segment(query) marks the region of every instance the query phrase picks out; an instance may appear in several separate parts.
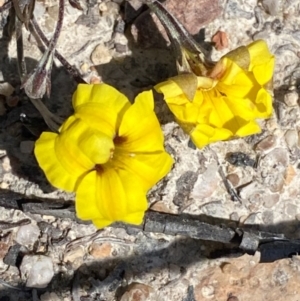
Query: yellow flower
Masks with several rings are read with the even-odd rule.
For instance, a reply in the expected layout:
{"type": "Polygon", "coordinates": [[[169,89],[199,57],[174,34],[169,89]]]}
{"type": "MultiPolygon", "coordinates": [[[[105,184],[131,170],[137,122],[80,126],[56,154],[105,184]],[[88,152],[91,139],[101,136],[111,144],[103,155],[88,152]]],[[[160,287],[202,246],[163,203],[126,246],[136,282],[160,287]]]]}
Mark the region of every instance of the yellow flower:
{"type": "Polygon", "coordinates": [[[153,110],[153,96],[151,91],[144,92],[138,95],[133,106],[125,96],[107,84],[89,85],[80,84],[73,96],[74,115],[70,116],[61,127],[58,134],[44,131],[35,144],[35,154],[39,164],[44,171],[49,182],[57,188],[76,192],[76,211],[79,218],[85,220],[92,220],[95,225],[100,228],[117,221],[135,224],[140,224],[148,206],[146,196],[147,191],[169,172],[173,163],[172,158],[165,151],[163,145],[163,135],[159,123],[153,110]]]}
{"type": "Polygon", "coordinates": [[[200,148],[208,144],[216,141],[225,140],[235,137],[242,137],[260,132],[260,128],[256,121],[257,118],[266,118],[271,116],[272,112],[272,98],[266,89],[267,85],[271,82],[274,69],[274,57],[269,51],[265,42],[261,40],[254,42],[246,47],[241,47],[227,54],[210,70],[206,76],[197,73],[195,66],[190,66],[194,73],[182,74],[159,84],[155,87],[157,91],[163,93],[166,101],[170,109],[185,132],[189,134],[195,145],[200,148]]]}

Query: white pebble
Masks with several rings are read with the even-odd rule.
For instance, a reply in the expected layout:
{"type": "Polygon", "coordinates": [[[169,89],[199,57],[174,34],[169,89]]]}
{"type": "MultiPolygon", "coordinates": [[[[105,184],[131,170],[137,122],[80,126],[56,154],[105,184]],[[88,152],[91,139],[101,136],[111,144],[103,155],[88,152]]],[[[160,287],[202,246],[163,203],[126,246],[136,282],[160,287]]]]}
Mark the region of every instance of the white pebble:
{"type": "Polygon", "coordinates": [[[19,227],[19,228],[16,235],[15,241],[20,244],[28,247],[33,245],[38,239],[38,238],[40,235],[40,230],[38,226],[33,224],[29,224],[19,227]]]}
{"type": "Polygon", "coordinates": [[[202,287],[201,292],[202,292],[202,296],[205,298],[210,299],[214,297],[214,292],[215,290],[213,286],[211,285],[206,286],[202,287]]]}
{"type": "Polygon", "coordinates": [[[0,94],[5,96],[7,97],[11,95],[14,91],[14,89],[10,83],[6,82],[0,84],[0,94]]]}
{"type": "Polygon", "coordinates": [[[45,288],[49,284],[52,279],[54,275],[53,264],[51,258],[46,256],[40,255],[25,255],[22,261],[20,268],[21,274],[23,279],[26,279],[26,287],[41,288],[45,288]]]}
{"type": "Polygon", "coordinates": [[[285,140],[289,149],[291,150],[292,149],[298,145],[298,134],[296,130],[287,130],[284,136],[285,138],[285,140]]]}
{"type": "Polygon", "coordinates": [[[42,295],[41,294],[40,300],[43,301],[59,301],[61,300],[57,295],[56,293],[52,292],[51,293],[47,292],[45,293],[42,295]]]}
{"type": "Polygon", "coordinates": [[[287,106],[291,107],[293,106],[297,106],[298,100],[299,97],[297,92],[296,91],[292,91],[284,95],[284,102],[287,106]]]}

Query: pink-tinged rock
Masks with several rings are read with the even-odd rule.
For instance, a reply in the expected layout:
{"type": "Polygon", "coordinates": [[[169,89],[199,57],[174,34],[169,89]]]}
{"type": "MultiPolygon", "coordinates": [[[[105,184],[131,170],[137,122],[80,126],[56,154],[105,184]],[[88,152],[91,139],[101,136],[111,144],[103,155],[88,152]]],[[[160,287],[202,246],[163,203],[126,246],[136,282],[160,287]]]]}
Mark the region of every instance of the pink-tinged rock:
{"type": "Polygon", "coordinates": [[[209,165],[206,171],[201,175],[198,178],[191,193],[191,197],[194,199],[201,199],[205,198],[210,197],[217,188],[219,182],[217,170],[218,170],[218,166],[216,162],[213,162],[213,163],[209,165]]]}
{"type": "Polygon", "coordinates": [[[112,243],[105,242],[105,243],[98,244],[100,243],[92,243],[89,250],[90,255],[91,255],[95,258],[99,259],[103,259],[107,258],[112,257],[113,248],[111,244],[112,243]]]}
{"type": "Polygon", "coordinates": [[[157,299],[155,292],[153,288],[147,285],[140,283],[133,283],[128,286],[128,287],[126,291],[122,296],[120,300],[121,301],[156,301],[157,299]]]}
{"type": "Polygon", "coordinates": [[[293,256],[292,259],[284,259],[269,263],[259,263],[260,254],[257,252],[255,256],[245,255],[238,258],[226,258],[219,265],[219,269],[215,266],[210,266],[204,269],[199,270],[198,274],[193,274],[193,279],[197,279],[197,283],[195,286],[195,301],[216,300],[228,300],[233,301],[240,300],[250,301],[254,300],[275,301],[299,301],[300,289],[299,285],[300,277],[298,270],[300,263],[298,256],[293,256]]]}
{"type": "MultiPolygon", "coordinates": [[[[185,0],[181,1],[173,0],[168,0],[164,2],[164,4],[167,10],[184,25],[188,32],[194,35],[198,34],[201,28],[202,28],[221,14],[222,10],[219,4],[219,0],[185,0]]],[[[135,40],[139,46],[144,48],[155,47],[165,47],[168,40],[167,35],[162,25],[156,16],[153,13],[152,16],[148,15],[145,15],[141,18],[137,18],[132,27],[131,32],[135,40]]]]}
{"type": "Polygon", "coordinates": [[[216,49],[218,50],[222,50],[228,47],[228,40],[226,32],[221,31],[217,31],[213,36],[212,38],[212,42],[213,42],[216,49]]]}
{"type": "Polygon", "coordinates": [[[238,186],[240,181],[240,177],[237,175],[239,174],[233,173],[231,174],[230,174],[226,177],[229,182],[235,187],[237,187],[238,186]]]}
{"type": "Polygon", "coordinates": [[[268,136],[259,142],[256,146],[256,150],[259,151],[267,152],[271,150],[276,147],[277,141],[276,136],[272,135],[268,136]]]}
{"type": "Polygon", "coordinates": [[[184,0],[180,1],[176,0],[167,0],[165,3],[165,7],[181,22],[192,35],[197,34],[202,27],[212,21],[221,14],[221,8],[219,4],[219,0],[184,0]]]}

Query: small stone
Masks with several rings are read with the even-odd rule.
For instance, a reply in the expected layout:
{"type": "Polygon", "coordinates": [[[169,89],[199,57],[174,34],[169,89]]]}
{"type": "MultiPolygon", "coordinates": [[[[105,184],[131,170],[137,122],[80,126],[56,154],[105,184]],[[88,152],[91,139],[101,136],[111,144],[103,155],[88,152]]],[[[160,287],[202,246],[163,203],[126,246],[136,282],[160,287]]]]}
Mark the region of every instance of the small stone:
{"type": "MultiPolygon", "coordinates": [[[[287,214],[292,217],[296,216],[297,214],[297,207],[296,205],[291,203],[287,203],[286,208],[285,206],[286,210],[286,214],[287,214]]],[[[285,201],[288,202],[289,202],[289,200],[285,201]]]]}
{"type": "Polygon", "coordinates": [[[193,35],[198,34],[200,28],[207,24],[221,14],[222,10],[220,3],[216,0],[199,0],[195,1],[191,0],[185,0],[181,1],[175,0],[168,0],[165,5],[167,10],[168,10],[185,26],[189,33],[193,35]],[[202,13],[205,11],[205,14],[202,13]]]}
{"type": "Polygon", "coordinates": [[[222,50],[228,47],[228,40],[226,32],[221,31],[217,31],[212,38],[212,42],[213,42],[216,49],[218,50],[222,50]]]}
{"type": "Polygon", "coordinates": [[[20,149],[21,153],[28,154],[29,154],[33,153],[34,145],[34,141],[21,141],[20,145],[20,149]]]}
{"type": "Polygon", "coordinates": [[[80,69],[83,74],[87,74],[90,70],[90,67],[88,63],[83,63],[82,65],[81,63],[80,69]]]}
{"type": "Polygon", "coordinates": [[[255,223],[255,218],[256,220],[257,213],[253,212],[255,213],[251,213],[246,215],[242,215],[239,220],[239,224],[242,225],[250,225],[255,223]]]}
{"type": "Polygon", "coordinates": [[[272,135],[270,135],[268,136],[262,140],[257,144],[255,149],[258,151],[268,152],[276,146],[277,142],[276,136],[272,135]]]}
{"type": "Polygon", "coordinates": [[[38,239],[40,235],[40,230],[38,226],[33,224],[27,224],[29,225],[20,226],[17,232],[16,236],[15,241],[20,244],[27,247],[32,246],[38,239]]]}
{"type": "Polygon", "coordinates": [[[21,274],[24,280],[26,278],[26,287],[41,288],[45,288],[49,284],[53,277],[54,273],[53,264],[51,258],[43,255],[25,255],[22,261],[20,268],[21,274]]]}
{"type": "Polygon", "coordinates": [[[73,264],[74,265],[80,265],[80,264],[83,260],[83,256],[85,255],[85,251],[83,247],[84,246],[80,246],[76,247],[67,252],[64,256],[64,262],[69,262],[73,264]]]}
{"type": "Polygon", "coordinates": [[[263,205],[263,206],[267,208],[271,208],[277,204],[280,198],[279,194],[270,194],[263,197],[264,202],[263,205]]]}
{"type": "Polygon", "coordinates": [[[195,199],[202,199],[211,196],[218,186],[218,176],[217,174],[218,166],[216,162],[213,162],[213,163],[209,165],[206,171],[201,175],[198,178],[191,193],[191,197],[195,199]]]}
{"type": "Polygon", "coordinates": [[[108,10],[107,5],[105,2],[101,2],[98,7],[100,12],[104,12],[108,10]]]}
{"type": "Polygon", "coordinates": [[[207,299],[211,299],[214,298],[214,294],[215,290],[213,286],[211,285],[207,285],[209,286],[203,286],[201,290],[202,296],[207,299]]]}
{"type": "Polygon", "coordinates": [[[121,301],[148,301],[155,300],[155,292],[153,288],[147,285],[140,283],[133,283],[128,286],[128,287],[126,291],[122,296],[120,300],[121,301]]]}
{"type": "Polygon", "coordinates": [[[296,130],[287,130],[284,136],[286,142],[289,149],[291,150],[295,148],[297,145],[298,147],[298,134],[296,130]]]}
{"type": "Polygon", "coordinates": [[[184,173],[176,180],[176,192],[173,199],[173,203],[181,208],[184,208],[188,203],[190,196],[191,190],[193,189],[194,185],[197,181],[198,175],[196,172],[192,171],[188,171],[184,173]]]}
{"type": "Polygon", "coordinates": [[[265,122],[267,130],[270,132],[272,132],[278,128],[278,124],[276,119],[274,118],[272,118],[270,119],[265,122]]]}
{"type": "Polygon", "coordinates": [[[221,265],[221,267],[222,273],[226,274],[228,276],[239,276],[240,272],[238,268],[233,264],[229,263],[225,263],[221,265]]]}
{"type": "Polygon", "coordinates": [[[98,259],[102,259],[113,256],[112,255],[112,251],[113,249],[110,243],[104,243],[100,244],[94,243],[90,246],[90,248],[89,252],[91,256],[98,259]]]}
{"type": "Polygon", "coordinates": [[[157,201],[159,202],[155,202],[152,206],[151,204],[151,210],[160,212],[165,213],[175,213],[170,209],[169,205],[168,207],[164,201],[157,201]]]}
{"type": "Polygon", "coordinates": [[[264,223],[264,225],[270,225],[274,223],[274,212],[269,210],[267,210],[263,212],[262,215],[262,220],[264,223]]]}
{"type": "Polygon", "coordinates": [[[234,221],[238,221],[239,220],[239,216],[237,212],[232,212],[230,215],[230,220],[234,221]]]}
{"type": "Polygon", "coordinates": [[[295,91],[291,91],[284,95],[284,103],[288,106],[290,107],[297,106],[299,97],[298,93],[295,91]]]}
{"type": "Polygon", "coordinates": [[[115,40],[115,43],[123,45],[127,45],[128,44],[128,40],[126,36],[122,33],[118,33],[118,31],[115,35],[114,42],[115,40]]]}
{"type": "Polygon", "coordinates": [[[267,13],[273,16],[278,16],[283,7],[282,0],[262,0],[261,2],[264,9],[267,13]]]}
{"type": "Polygon", "coordinates": [[[234,186],[232,187],[237,187],[239,185],[240,179],[238,175],[234,173],[231,173],[233,174],[229,174],[227,177],[227,180],[234,186]]]}
{"type": "Polygon", "coordinates": [[[40,301],[59,301],[61,300],[56,293],[52,292],[51,293],[48,292],[44,293],[42,296],[41,294],[40,301]]]}
{"type": "Polygon", "coordinates": [[[106,4],[105,7],[102,8],[106,9],[101,11],[102,16],[113,16],[115,18],[117,17],[119,13],[120,7],[117,3],[109,1],[109,2],[104,3],[106,4]]]}
{"type": "Polygon", "coordinates": [[[270,164],[270,165],[277,164],[275,165],[281,164],[281,166],[286,167],[288,166],[289,162],[289,158],[287,150],[283,148],[277,148],[273,150],[266,155],[267,160],[269,160],[270,164]]]}
{"type": "Polygon", "coordinates": [[[0,259],[2,260],[7,254],[9,249],[9,245],[8,244],[4,242],[0,242],[0,259]]]}
{"type": "Polygon", "coordinates": [[[98,65],[105,64],[110,62],[112,58],[112,56],[109,49],[105,46],[102,44],[100,44],[96,46],[91,55],[91,59],[94,65],[98,65]]]}
{"type": "Polygon", "coordinates": [[[7,97],[11,95],[14,91],[14,90],[13,86],[9,83],[7,82],[3,82],[5,83],[0,83],[0,95],[3,95],[7,97]]]}
{"type": "Polygon", "coordinates": [[[248,184],[243,186],[240,191],[240,197],[243,199],[250,199],[251,197],[251,201],[253,198],[255,203],[256,202],[261,199],[261,194],[264,192],[263,187],[262,187],[256,182],[252,182],[248,184]]]}
{"type": "Polygon", "coordinates": [[[293,180],[297,174],[293,166],[291,165],[289,165],[286,170],[286,172],[284,176],[285,180],[285,185],[289,185],[293,180]]]}
{"type": "Polygon", "coordinates": [[[98,84],[102,83],[102,79],[100,77],[96,76],[92,76],[90,79],[90,84],[98,84]]]}

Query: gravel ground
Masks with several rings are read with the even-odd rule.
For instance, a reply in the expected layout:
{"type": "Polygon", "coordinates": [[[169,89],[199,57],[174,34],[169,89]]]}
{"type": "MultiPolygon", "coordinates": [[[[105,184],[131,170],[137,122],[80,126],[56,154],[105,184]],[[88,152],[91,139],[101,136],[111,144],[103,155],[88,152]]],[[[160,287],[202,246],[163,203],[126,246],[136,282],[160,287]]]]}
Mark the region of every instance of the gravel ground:
{"type": "MultiPolygon", "coordinates": [[[[298,240],[292,248],[286,249],[281,245],[273,245],[273,252],[284,249],[284,258],[274,261],[263,256],[262,250],[249,254],[227,245],[199,240],[186,236],[143,232],[139,229],[111,227],[98,231],[91,225],[79,223],[69,218],[59,218],[49,214],[40,215],[9,208],[10,198],[8,192],[19,193],[16,199],[33,198],[72,201],[75,196],[55,189],[48,184],[32,153],[34,142],[42,131],[48,128],[21,88],[16,61],[16,45],[14,37],[10,43],[5,35],[8,11],[0,12],[0,175],[1,201],[8,204],[0,209],[0,300],[69,301],[115,300],[124,301],[161,300],[183,301],[222,300],[233,301],[268,300],[300,300],[300,262],[298,240]]],[[[189,143],[189,139],[173,120],[162,99],[157,95],[156,110],[164,130],[166,150],[174,156],[175,164],[169,175],[150,191],[148,196],[152,210],[169,214],[191,214],[210,223],[242,227],[282,234],[289,239],[300,240],[300,131],[299,107],[300,5],[296,0],[183,0],[165,0],[167,7],[199,41],[204,37],[209,44],[217,32],[224,32],[227,39],[222,45],[212,49],[212,58],[217,59],[230,50],[258,39],[265,39],[276,58],[274,81],[274,113],[271,119],[261,121],[262,133],[248,138],[216,143],[197,151],[189,143]],[[233,201],[219,173],[219,165],[239,196],[240,201],[233,201]]],[[[166,35],[156,18],[146,11],[141,14],[141,4],[136,0],[126,4],[122,1],[81,1],[83,12],[66,3],[64,23],[57,49],[70,63],[78,69],[87,82],[103,81],[116,87],[133,100],[138,93],[175,74],[175,64],[166,35]]],[[[70,100],[77,84],[56,60],[53,70],[51,97],[44,102],[51,111],[65,119],[72,111],[70,100]]],[[[58,10],[57,0],[37,1],[34,14],[47,37],[51,38],[58,10]]],[[[28,70],[33,69],[41,56],[38,44],[24,27],[24,48],[28,70]]],[[[6,1],[0,0],[0,9],[6,1]]]]}

